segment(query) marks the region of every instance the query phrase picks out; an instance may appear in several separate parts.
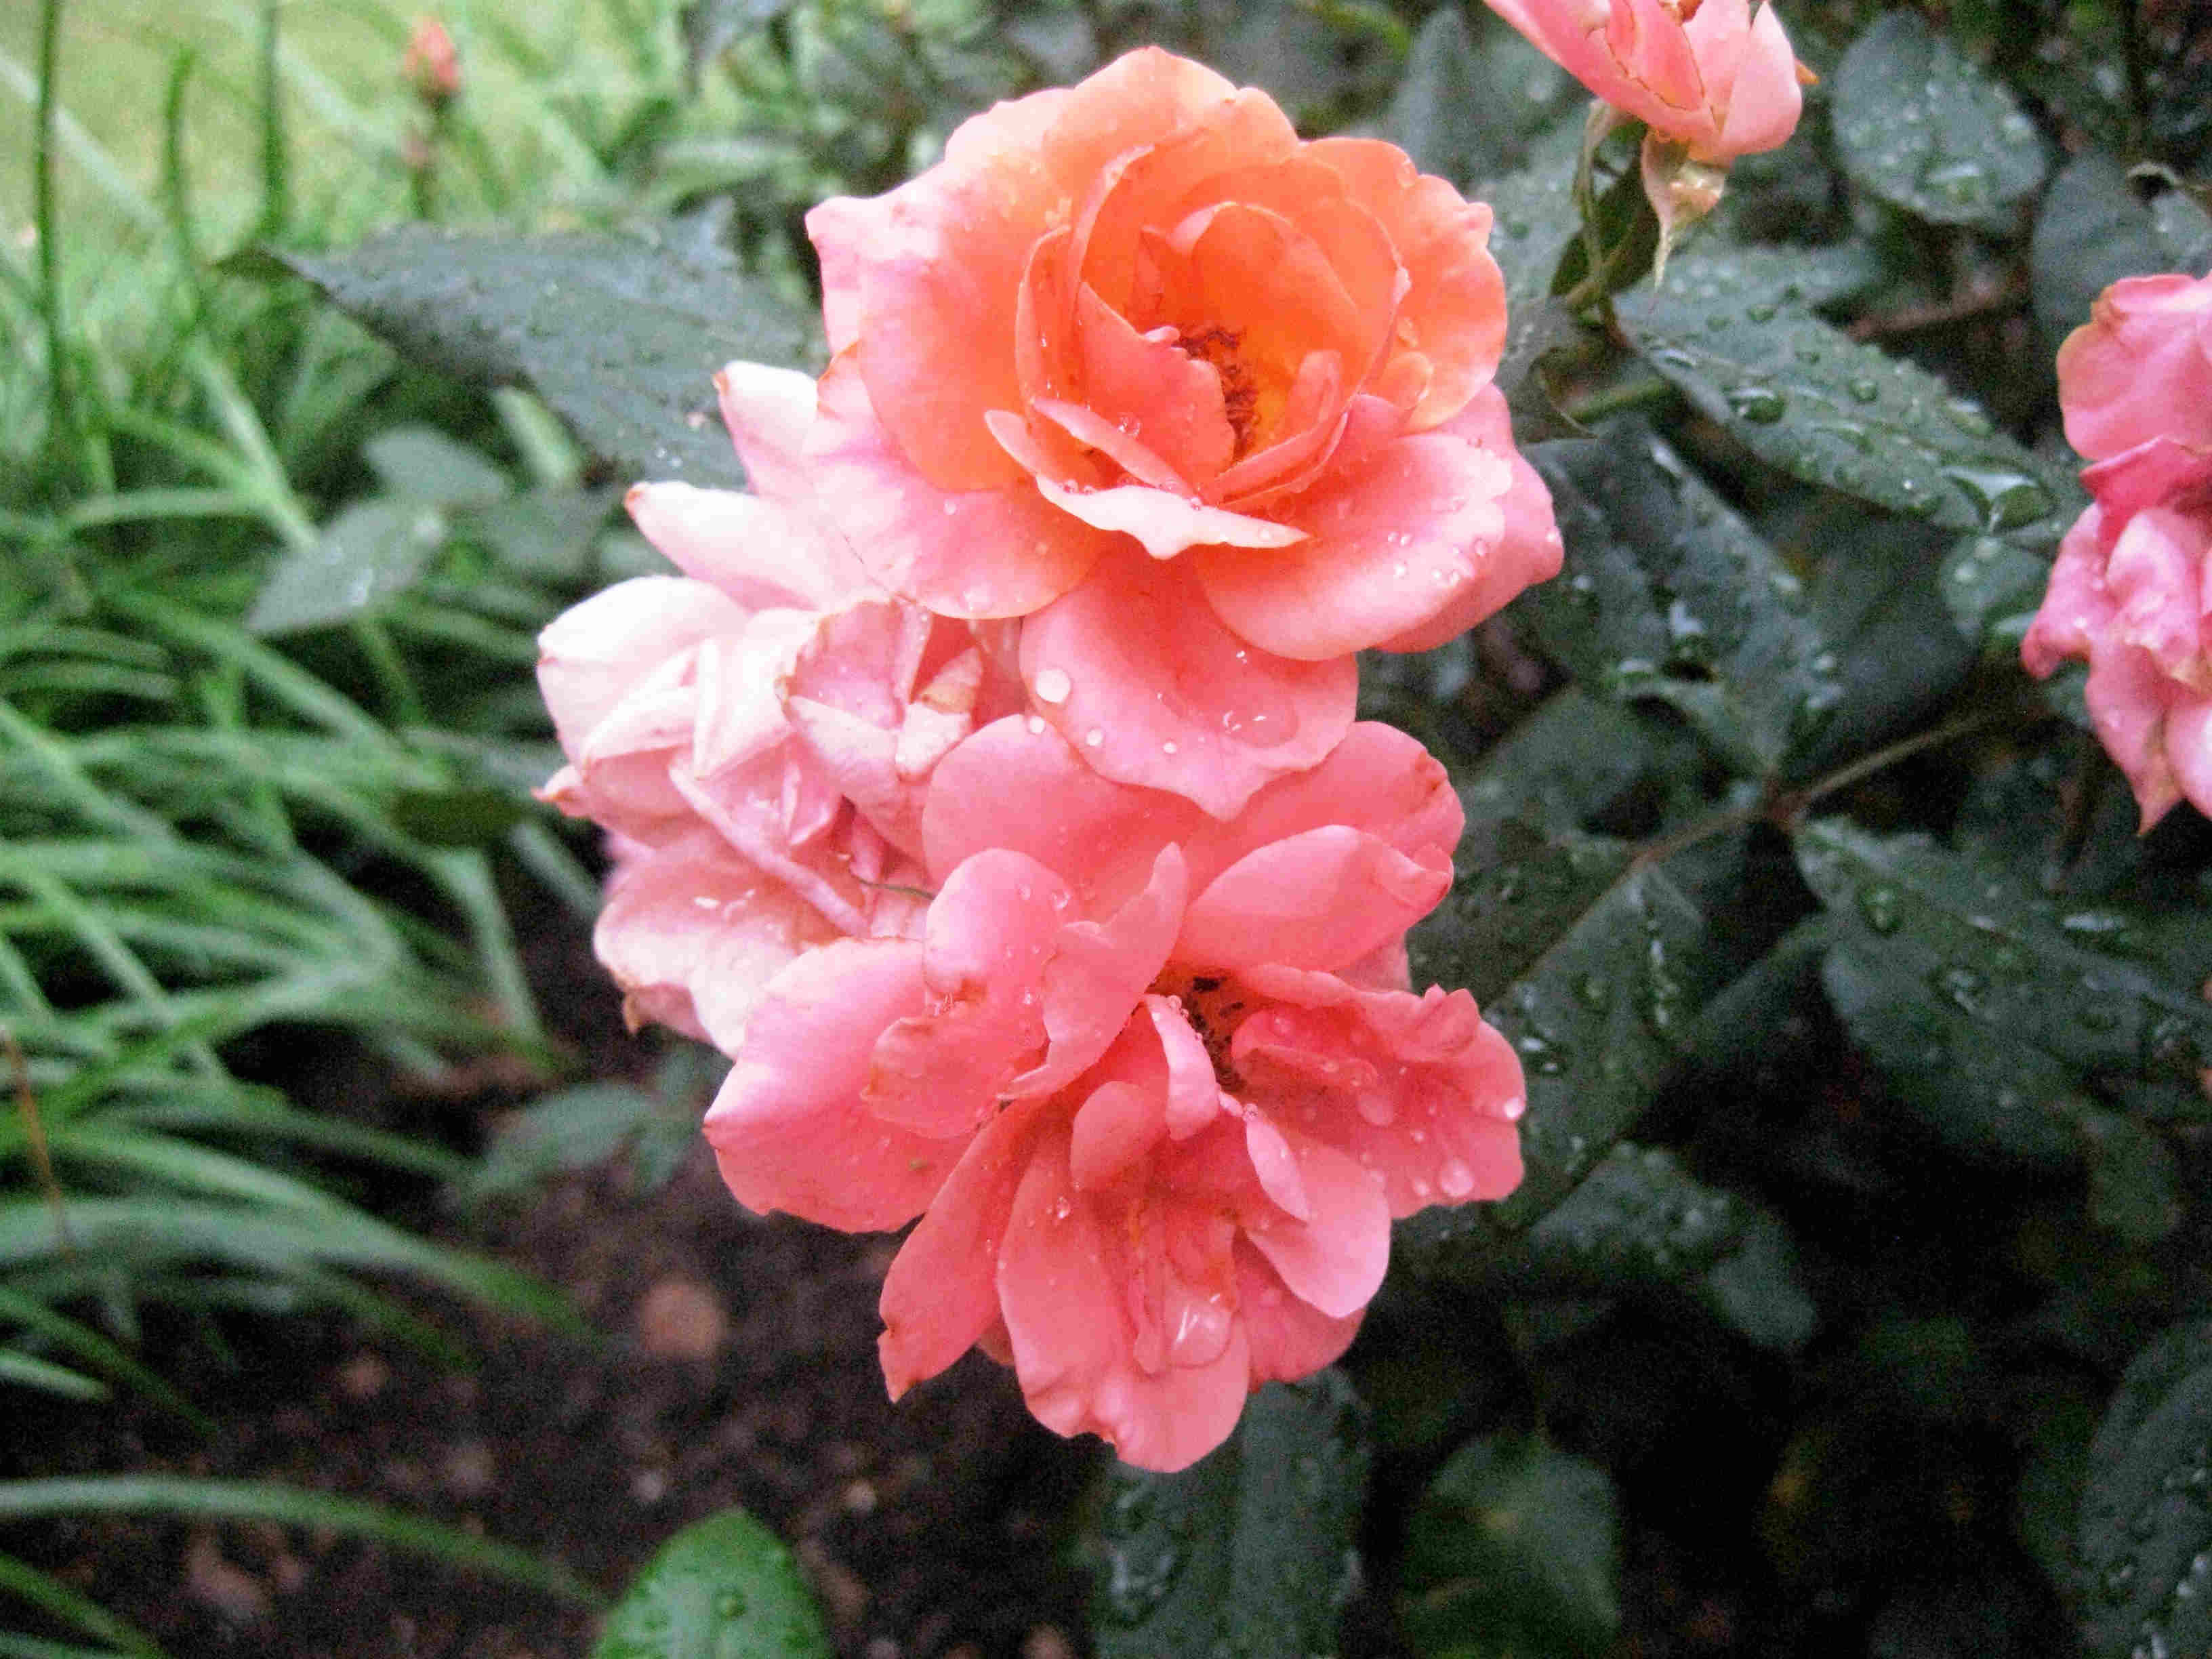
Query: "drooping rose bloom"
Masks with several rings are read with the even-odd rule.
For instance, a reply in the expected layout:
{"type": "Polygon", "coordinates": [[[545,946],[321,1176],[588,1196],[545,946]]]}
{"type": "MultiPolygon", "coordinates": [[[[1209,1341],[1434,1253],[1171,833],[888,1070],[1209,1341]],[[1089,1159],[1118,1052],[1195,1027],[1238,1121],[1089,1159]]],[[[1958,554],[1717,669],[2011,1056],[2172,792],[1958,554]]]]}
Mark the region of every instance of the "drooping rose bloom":
{"type": "Polygon", "coordinates": [[[1041,712],[1106,777],[1180,792],[1224,818],[1265,782],[1320,761],[1352,723],[1358,648],[1419,648],[1447,640],[1558,568],[1561,554],[1545,487],[1513,449],[1503,399],[1491,383],[1506,327],[1502,278],[1486,248],[1492,215],[1379,141],[1302,141],[1268,97],[1150,48],[1131,53],[1079,85],[1000,105],[957,129],[939,166],[881,198],[826,201],[807,218],[822,264],[831,362],[806,448],[821,503],[872,571],[891,589],[945,617],[1023,619],[1018,668],[1041,712]]]}
{"type": "Polygon", "coordinates": [[[718,380],[725,415],[756,488],[752,495],[659,483],[633,489],[628,505],[641,530],[685,574],[623,581],[566,612],[541,635],[540,684],[569,763],[540,792],[563,811],[609,830],[617,857],[594,948],[626,993],[633,1024],[652,1020],[733,1050],[761,986],[799,951],[840,937],[895,934],[919,927],[921,793],[933,763],[977,723],[1018,704],[1018,684],[988,662],[967,629],[881,593],[814,511],[797,454],[813,407],[813,383],[804,374],[734,364],[718,380]]]}
{"type": "Polygon", "coordinates": [[[2130,781],[2146,831],[2184,797],[2212,816],[2212,279],[2172,275],[2124,279],[2099,298],[2091,321],[2067,338],[2057,361],[2068,439],[2091,464],[2081,474],[2094,501],[2063,539],[2043,604],[2021,645],[2024,664],[2039,678],[2071,656],[2088,660],[2086,700],[2099,738],[2130,781]]]}
{"type": "Polygon", "coordinates": [[[1644,124],[1658,139],[1682,147],[1692,161],[1723,167],[1738,156],[1775,149],[1789,139],[1802,113],[1801,72],[1773,5],[1761,3],[1753,16],[1750,0],[1487,0],[1491,9],[1604,102],[1644,124]]]}
{"type": "Polygon", "coordinates": [[[1013,1366],[1033,1412],[1060,1433],[1098,1432],[1135,1465],[1175,1470],[1220,1443],[1261,1382],[1307,1375],[1341,1353],[1385,1272],[1390,1220],[1428,1204],[1502,1196],[1518,1182],[1519,1061],[1464,992],[1408,990],[1403,933],[1448,888],[1462,812],[1442,769],[1410,737],[1361,723],[1316,768],[1264,787],[1226,823],[1179,797],[1103,780],[1039,719],[1014,717],[982,728],[939,764],[923,815],[926,862],[935,892],[919,938],[843,939],[797,958],[769,985],[706,1124],[726,1179],[741,1201],[848,1228],[893,1228],[920,1214],[884,1285],[882,1363],[894,1397],[978,1346],[1013,1366]]]}

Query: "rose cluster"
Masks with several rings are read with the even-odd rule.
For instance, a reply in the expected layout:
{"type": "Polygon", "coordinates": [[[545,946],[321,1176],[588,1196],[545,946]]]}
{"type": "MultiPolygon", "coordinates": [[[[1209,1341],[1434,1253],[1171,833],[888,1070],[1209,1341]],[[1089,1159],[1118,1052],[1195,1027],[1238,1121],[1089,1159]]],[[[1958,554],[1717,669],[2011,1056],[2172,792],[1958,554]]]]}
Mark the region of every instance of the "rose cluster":
{"type": "Polygon", "coordinates": [[[736,1197],[845,1230],[912,1227],[883,1286],[881,1359],[894,1396],[978,1346],[1012,1366],[1036,1417],[1060,1432],[1096,1431],[1139,1466],[1181,1468],[1224,1440],[1255,1387],[1308,1374],[1344,1350],[1385,1272],[1391,1220],[1429,1205],[1501,1197],[1519,1181],[1520,1064],[1466,992],[1410,987],[1404,936],[1448,890],[1462,817],[1442,767],[1410,737],[1354,718],[1358,649],[1419,649],[1449,638],[1559,568],[1561,547],[1543,483],[1515,451],[1493,375],[1506,322],[1487,210],[1371,140],[1302,141],[1271,100],[1164,52],[1139,51],[1079,85],[999,106],[957,130],[939,167],[878,199],[829,201],[811,214],[832,361],[822,378],[735,363],[717,381],[751,493],[640,485],[629,511],[682,574],[626,581],[570,611],[545,632],[540,679],[569,762],[544,793],[609,830],[615,866],[595,942],[631,1013],[714,1043],[733,1061],[705,1127],[736,1197]]]}
{"type": "Polygon", "coordinates": [[[2124,279],[2097,301],[2091,321],[2069,337],[2057,359],[2066,436],[2089,464],[2081,475],[2094,500],[2063,541],[2043,604],[2021,645],[2026,666],[2040,678],[2069,657],[2087,659],[2087,704],[2099,738],[2130,781],[2146,830],[2183,799],[2212,815],[2212,278],[2166,275],[2124,279]]]}

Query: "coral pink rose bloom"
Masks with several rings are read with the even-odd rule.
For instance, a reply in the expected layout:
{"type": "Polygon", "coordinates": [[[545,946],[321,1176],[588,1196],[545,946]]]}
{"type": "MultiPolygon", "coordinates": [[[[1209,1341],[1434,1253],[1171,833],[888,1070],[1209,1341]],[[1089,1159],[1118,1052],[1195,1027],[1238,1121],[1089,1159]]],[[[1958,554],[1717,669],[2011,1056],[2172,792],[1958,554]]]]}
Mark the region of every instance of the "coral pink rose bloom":
{"type": "Polygon", "coordinates": [[[1060,1433],[1097,1432],[1133,1464],[1182,1468],[1227,1437],[1253,1388],[1310,1373],[1342,1352],[1385,1271],[1391,1219],[1428,1204],[1502,1196],[1519,1181],[1520,1064],[1465,992],[1408,990],[1403,933],[1448,888],[1461,810],[1440,766],[1403,733],[1362,723],[1316,769],[1263,787],[1235,821],[1216,822],[1184,799],[1105,781],[1041,720],[1013,718],[985,727],[939,764],[923,817],[927,864],[937,889],[919,939],[846,940],[796,961],[771,983],[706,1124],[726,1179],[741,1201],[848,1227],[895,1227],[920,1214],[884,1285],[882,1363],[894,1397],[979,1345],[1013,1366],[1033,1412],[1060,1433]]]}
{"type": "Polygon", "coordinates": [[[632,1022],[659,1021],[731,1050],[763,983],[800,951],[839,937],[896,933],[919,925],[921,793],[933,763],[977,723],[1018,704],[1018,684],[989,665],[967,629],[881,593],[813,512],[797,453],[814,404],[812,381],[798,374],[733,364],[720,380],[725,412],[757,495],[657,483],[634,488],[628,504],[641,531],[686,574],[623,581],[564,613],[541,635],[540,685],[569,763],[540,793],[564,811],[608,828],[617,855],[594,946],[626,994],[632,1022]]]}
{"type": "Polygon", "coordinates": [[[2087,702],[2100,740],[2131,781],[2146,830],[2183,798],[2212,816],[2212,278],[2161,276],[2122,280],[2098,300],[2091,322],[2069,335],[2057,360],[2068,438],[2093,463],[2081,474],[2095,501],[2063,539],[2044,602],[2021,645],[2024,662],[2039,678],[2071,656],[2087,659],[2087,702]]]}
{"type": "Polygon", "coordinates": [[[957,128],[939,165],[882,198],[826,201],[807,217],[822,264],[831,362],[806,448],[823,505],[879,580],[939,615],[1026,619],[1018,665],[1040,711],[1107,777],[1181,792],[1224,817],[1269,779],[1314,765],[1352,722],[1358,648],[1419,648],[1452,636],[1559,567],[1559,548],[1545,487],[1515,452],[1493,374],[1505,331],[1504,285],[1486,246],[1492,216],[1382,142],[1344,138],[1304,143],[1269,98],[1154,48],[1132,52],[1079,85],[1000,105],[957,128]]]}
{"type": "Polygon", "coordinates": [[[1762,3],[1754,15],[1749,0],[1487,0],[1491,9],[1607,104],[1644,123],[1656,137],[1682,146],[1692,161],[1723,166],[1737,156],[1775,149],[1790,138],[1802,112],[1801,71],[1773,6],[1762,3]]]}

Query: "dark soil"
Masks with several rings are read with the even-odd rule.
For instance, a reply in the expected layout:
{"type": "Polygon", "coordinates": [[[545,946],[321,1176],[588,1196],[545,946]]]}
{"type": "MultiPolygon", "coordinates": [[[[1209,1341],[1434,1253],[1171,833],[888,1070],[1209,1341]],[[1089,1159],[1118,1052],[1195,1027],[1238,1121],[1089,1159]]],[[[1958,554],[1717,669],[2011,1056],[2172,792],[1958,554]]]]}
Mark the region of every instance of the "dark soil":
{"type": "MultiPolygon", "coordinates": [[[[0,1476],[131,1472],[278,1481],[374,1500],[541,1553],[614,1594],[675,1529],[729,1504],[741,1504],[792,1544],[846,1659],[1066,1659],[1085,1650],[1069,1518],[1102,1455],[1096,1443],[1064,1442],[1033,1423],[1008,1373],[976,1354],[895,1406],[887,1401],[876,1356],[878,1287],[896,1242],[749,1215],[726,1195],[702,1145],[665,1189],[641,1195],[619,1164],[566,1177],[502,1214],[459,1218],[428,1204],[399,1218],[562,1286],[601,1335],[576,1337],[402,1289],[410,1308],[478,1358],[474,1370],[458,1373],[387,1337],[327,1316],[225,1322],[220,1348],[187,1336],[154,1357],[217,1421],[211,1438],[141,1404],[21,1413],[0,1437],[0,1476]]],[[[289,1529],[136,1518],[78,1521],[0,1534],[0,1551],[36,1562],[140,1626],[181,1659],[204,1654],[290,1659],[580,1659],[593,1641],[594,1617],[538,1594],[356,1541],[289,1529]]],[[[577,939],[552,949],[548,1001],[585,1051],[635,1072],[650,1056],[626,1038],[577,939]]]]}

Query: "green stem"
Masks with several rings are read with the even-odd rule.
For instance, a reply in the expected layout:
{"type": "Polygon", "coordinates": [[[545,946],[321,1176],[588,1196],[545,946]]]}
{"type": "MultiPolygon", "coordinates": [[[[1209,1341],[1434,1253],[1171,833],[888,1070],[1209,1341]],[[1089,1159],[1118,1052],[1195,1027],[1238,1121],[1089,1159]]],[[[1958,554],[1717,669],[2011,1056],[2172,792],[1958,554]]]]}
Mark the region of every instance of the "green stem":
{"type": "Polygon", "coordinates": [[[282,236],[289,216],[289,157],[283,124],[279,56],[278,0],[264,0],[262,15],[260,74],[262,102],[261,141],[263,202],[255,238],[264,242],[282,236]]]}
{"type": "Polygon", "coordinates": [[[1568,420],[1583,427],[1611,415],[1667,401],[1676,394],[1672,384],[1657,376],[1644,376],[1594,393],[1563,412],[1568,420]]]}
{"type": "Polygon", "coordinates": [[[39,251],[40,300],[47,360],[51,441],[58,448],[74,430],[74,414],[65,346],[58,221],[54,185],[54,140],[58,115],[58,74],[63,0],[43,0],[40,12],[36,125],[33,139],[33,213],[39,251]]]}

